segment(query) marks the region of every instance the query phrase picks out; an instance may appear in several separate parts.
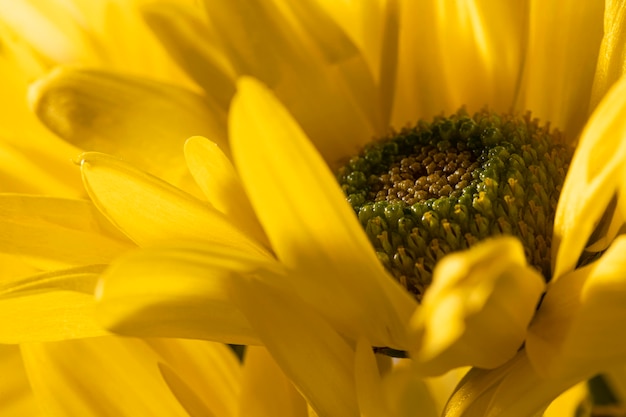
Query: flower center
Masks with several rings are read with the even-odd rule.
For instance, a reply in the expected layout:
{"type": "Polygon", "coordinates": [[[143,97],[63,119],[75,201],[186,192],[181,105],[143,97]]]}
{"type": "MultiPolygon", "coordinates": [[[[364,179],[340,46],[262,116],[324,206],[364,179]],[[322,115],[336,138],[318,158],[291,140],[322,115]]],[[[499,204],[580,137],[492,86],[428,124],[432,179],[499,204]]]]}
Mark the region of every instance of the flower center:
{"type": "Polygon", "coordinates": [[[559,133],[539,124],[529,113],[522,117],[506,114],[493,114],[485,110],[470,117],[463,109],[448,118],[438,117],[431,123],[422,122],[370,144],[357,156],[351,158],[338,172],[338,180],[384,266],[419,301],[430,283],[434,266],[446,254],[467,248],[488,237],[503,234],[517,236],[523,243],[528,261],[550,279],[550,251],[554,213],[572,152],[561,140],[559,133]]]}

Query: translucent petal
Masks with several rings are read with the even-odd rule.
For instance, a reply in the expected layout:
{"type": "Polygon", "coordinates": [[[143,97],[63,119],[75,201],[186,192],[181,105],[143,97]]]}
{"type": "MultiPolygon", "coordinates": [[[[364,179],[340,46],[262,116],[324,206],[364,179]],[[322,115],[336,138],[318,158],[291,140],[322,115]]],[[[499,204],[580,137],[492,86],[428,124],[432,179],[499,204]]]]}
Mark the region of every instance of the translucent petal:
{"type": "Polygon", "coordinates": [[[552,252],[555,264],[553,277],[556,281],[565,273],[574,268],[589,237],[598,223],[618,188],[624,181],[622,172],[626,156],[626,116],[626,77],[613,86],[605,98],[597,107],[582,134],[564,184],[555,215],[555,219],[552,252]]]}
{"type": "Polygon", "coordinates": [[[393,125],[399,128],[420,118],[428,119],[442,112],[451,113],[466,105],[469,111],[475,111],[487,105],[495,111],[508,111],[513,103],[524,56],[524,27],[527,11],[524,2],[494,2],[486,0],[455,2],[432,1],[428,2],[405,0],[400,2],[401,17],[397,91],[394,107],[393,125]]]}
{"type": "Polygon", "coordinates": [[[230,161],[217,145],[202,137],[192,137],[186,141],[184,150],[188,166],[195,180],[213,206],[231,219],[251,236],[269,246],[267,239],[255,215],[237,172],[230,161]]]}
{"type": "Polygon", "coordinates": [[[240,251],[201,242],[189,242],[170,246],[148,248],[132,253],[112,264],[102,277],[97,294],[99,319],[105,326],[119,333],[147,337],[175,337],[214,340],[237,344],[255,344],[259,341],[247,320],[231,299],[231,284],[237,278],[234,274],[253,271],[267,265],[267,261],[240,251]]]}
{"type": "Polygon", "coordinates": [[[626,336],[615,330],[621,328],[626,316],[626,283],[623,279],[626,268],[626,261],[623,255],[626,248],[626,238],[620,235],[600,260],[582,269],[578,269],[551,285],[530,328],[526,344],[528,355],[534,365],[541,374],[555,377],[567,377],[584,373],[593,374],[612,369],[617,364],[626,362],[626,336]]]}
{"type": "Polygon", "coordinates": [[[444,257],[435,268],[433,281],[411,323],[414,340],[411,355],[419,364],[420,370],[429,375],[438,375],[460,366],[474,366],[490,369],[501,365],[512,357],[523,343],[527,327],[531,320],[544,287],[544,280],[537,271],[527,265],[522,245],[516,238],[504,237],[486,241],[469,250],[444,257]]]}
{"type": "Polygon", "coordinates": [[[46,273],[20,278],[4,279],[0,284],[0,319],[3,324],[0,328],[0,343],[17,343],[37,341],[50,341],[106,335],[108,332],[95,320],[95,302],[93,295],[97,278],[104,268],[100,265],[93,265],[46,273]]]}
{"type": "Polygon", "coordinates": [[[296,389],[293,384],[285,375],[265,348],[251,346],[246,349],[243,373],[242,388],[237,416],[244,417],[270,417],[281,416],[308,417],[306,402],[296,389]]]}
{"type": "Polygon", "coordinates": [[[332,174],[299,127],[268,90],[252,79],[246,78],[238,84],[239,90],[233,102],[229,123],[234,158],[249,196],[257,214],[279,259],[288,267],[293,278],[283,282],[305,300],[315,306],[343,332],[355,338],[355,333],[365,334],[376,346],[405,347],[405,326],[416,305],[413,299],[385,272],[332,174]]]}
{"type": "Polygon", "coordinates": [[[236,298],[239,306],[258,333],[264,344],[282,370],[291,380],[320,416],[358,416],[357,399],[354,384],[354,352],[340,335],[306,303],[292,295],[266,285],[254,278],[244,282],[238,281],[236,287],[236,298]]]}
{"type": "Polygon", "coordinates": [[[172,416],[188,416],[159,374],[158,363],[163,360],[143,342],[138,340],[112,337],[102,337],[70,341],[26,344],[21,346],[27,371],[34,391],[42,408],[47,415],[70,416],[172,416]]]}
{"type": "Polygon", "coordinates": [[[224,127],[224,118],[201,96],[175,86],[129,76],[94,70],[57,69],[31,86],[29,98],[35,112],[45,125],[67,141],[87,151],[98,151],[124,158],[137,166],[174,184],[195,191],[187,170],[182,150],[184,142],[189,136],[202,134],[221,144],[222,149],[227,149],[224,127]]]}
{"type": "Polygon", "coordinates": [[[41,414],[35,398],[33,395],[23,364],[21,353],[18,346],[12,345],[0,345],[0,367],[3,371],[3,377],[0,381],[0,412],[4,416],[10,417],[29,416],[40,416],[41,414]]]}
{"type": "Polygon", "coordinates": [[[618,0],[605,0],[604,23],[604,34],[598,58],[598,62],[593,87],[593,91],[590,110],[593,110],[613,84],[622,76],[626,73],[626,4],[618,0]]]}
{"type": "Polygon", "coordinates": [[[0,252],[17,255],[32,265],[42,269],[54,269],[78,265],[107,263],[120,254],[133,247],[132,243],[126,239],[109,224],[89,201],[8,194],[0,194],[0,252]]]}
{"type": "Polygon", "coordinates": [[[539,0],[531,0],[530,4],[529,27],[529,37],[524,64],[523,87],[516,108],[520,111],[531,110],[534,115],[565,132],[566,138],[574,143],[588,116],[592,85],[602,38],[604,1],[595,1],[582,4],[574,0],[556,3],[539,0]]]}
{"type": "Polygon", "coordinates": [[[137,169],[127,163],[107,155],[92,152],[81,155],[81,166],[85,188],[95,204],[106,217],[139,245],[153,244],[159,242],[182,240],[197,240],[249,251],[258,254],[265,254],[264,250],[231,223],[224,215],[208,205],[159,179],[137,169]]]}

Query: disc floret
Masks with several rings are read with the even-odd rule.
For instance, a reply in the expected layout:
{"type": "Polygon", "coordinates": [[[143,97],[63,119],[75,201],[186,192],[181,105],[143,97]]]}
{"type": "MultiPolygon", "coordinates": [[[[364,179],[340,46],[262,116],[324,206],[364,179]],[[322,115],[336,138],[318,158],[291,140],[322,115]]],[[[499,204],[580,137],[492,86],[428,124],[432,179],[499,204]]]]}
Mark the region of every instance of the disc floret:
{"type": "Polygon", "coordinates": [[[350,159],[338,172],[338,180],[384,266],[419,300],[430,282],[435,264],[446,254],[467,248],[486,237],[503,234],[517,236],[523,243],[528,261],[550,279],[550,249],[555,209],[571,156],[571,151],[563,142],[558,131],[550,131],[549,126],[542,126],[528,114],[521,116],[497,114],[484,110],[471,116],[461,110],[450,117],[437,117],[430,123],[422,121],[367,146],[362,153],[350,159]]]}

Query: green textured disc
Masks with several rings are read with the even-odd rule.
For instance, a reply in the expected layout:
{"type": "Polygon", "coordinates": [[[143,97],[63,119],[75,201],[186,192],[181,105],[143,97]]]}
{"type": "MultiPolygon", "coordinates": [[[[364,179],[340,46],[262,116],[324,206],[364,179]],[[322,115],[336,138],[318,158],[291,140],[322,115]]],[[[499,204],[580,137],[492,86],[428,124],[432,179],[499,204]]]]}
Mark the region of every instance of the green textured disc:
{"type": "Polygon", "coordinates": [[[337,173],[339,182],[383,264],[403,286],[419,300],[428,286],[436,263],[446,254],[467,248],[486,237],[504,234],[517,236],[523,244],[528,261],[550,280],[550,249],[555,209],[572,153],[561,139],[559,133],[542,126],[528,115],[518,116],[481,111],[470,117],[463,109],[449,117],[436,117],[432,123],[423,122],[370,144],[362,153],[350,159],[337,173]]]}

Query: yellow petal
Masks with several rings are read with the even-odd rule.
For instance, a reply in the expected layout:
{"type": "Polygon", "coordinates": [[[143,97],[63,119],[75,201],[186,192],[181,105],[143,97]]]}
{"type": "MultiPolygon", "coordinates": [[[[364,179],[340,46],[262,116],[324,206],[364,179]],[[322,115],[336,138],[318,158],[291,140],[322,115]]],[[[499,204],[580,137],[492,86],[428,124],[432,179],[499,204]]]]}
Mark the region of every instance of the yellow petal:
{"type": "Polygon", "coordinates": [[[520,100],[515,105],[521,111],[530,110],[542,120],[551,122],[551,126],[564,131],[567,139],[574,143],[588,116],[591,91],[603,30],[603,17],[604,1],[580,4],[574,0],[556,3],[539,0],[530,1],[529,36],[524,65],[523,84],[520,100]]]}
{"type": "Polygon", "coordinates": [[[535,372],[523,350],[503,366],[490,371],[474,368],[463,378],[456,391],[451,397],[443,415],[447,417],[525,417],[539,415],[551,402],[556,397],[582,379],[544,379],[535,372]]]}
{"type": "Polygon", "coordinates": [[[575,267],[587,240],[598,223],[618,188],[624,182],[622,172],[626,158],[626,122],[626,78],[622,78],[610,91],[594,112],[584,131],[571,163],[556,210],[552,250],[555,263],[553,279],[558,280],[562,275],[575,267]]]}
{"type": "Polygon", "coordinates": [[[285,375],[265,348],[251,346],[246,349],[243,371],[242,389],[240,397],[240,401],[237,415],[241,417],[273,417],[278,416],[307,417],[307,403],[295,388],[293,384],[285,375]]]}
{"type": "Polygon", "coordinates": [[[13,2],[0,4],[0,12],[3,21],[11,26],[25,38],[33,48],[50,60],[58,62],[85,61],[96,60],[98,49],[86,30],[78,22],[68,8],[60,3],[45,3],[33,1],[17,1],[13,2]],[[36,26],[37,30],[22,30],[26,27],[32,28],[36,26]]]}
{"type": "Polygon", "coordinates": [[[35,194],[77,198],[82,196],[82,188],[79,182],[80,178],[74,166],[68,161],[64,164],[59,164],[51,158],[16,148],[7,143],[1,142],[0,147],[0,192],[35,194]],[[72,176],[66,176],[71,168],[72,176]]]}
{"type": "Polygon", "coordinates": [[[201,137],[191,137],[185,144],[185,155],[188,166],[195,180],[210,202],[215,208],[230,218],[251,236],[268,246],[267,239],[253,211],[240,179],[231,162],[215,143],[201,137]]]}
{"type": "Polygon", "coordinates": [[[366,417],[371,417],[389,415],[389,406],[385,400],[384,395],[381,395],[382,391],[382,379],[380,373],[371,345],[367,340],[362,338],[357,343],[355,362],[355,375],[356,387],[361,416],[366,417]]]}
{"type": "Polygon", "coordinates": [[[591,401],[586,382],[581,382],[566,391],[553,401],[543,414],[543,417],[561,417],[566,416],[589,417],[591,416],[591,401]],[[586,410],[586,413],[582,410],[586,410]]]}
{"type": "Polygon", "coordinates": [[[598,63],[594,80],[593,91],[590,110],[593,110],[613,84],[622,76],[626,73],[626,4],[618,0],[605,0],[604,25],[604,34],[598,58],[598,63]]]}
{"type": "MultiPolygon", "coordinates": [[[[371,139],[377,127],[384,129],[388,126],[377,126],[376,106],[372,105],[377,101],[374,81],[365,62],[348,39],[342,37],[339,44],[342,54],[352,54],[347,61],[329,63],[320,53],[319,48],[308,40],[300,28],[294,28],[275,3],[256,0],[220,2],[202,0],[209,21],[219,35],[219,45],[229,58],[239,76],[250,75],[260,80],[275,92],[327,160],[332,164],[353,153],[371,139]]],[[[332,21],[325,19],[320,23],[338,32],[332,21]]],[[[292,7],[308,8],[302,5],[292,7]]]]}
{"type": "Polygon", "coordinates": [[[411,322],[414,340],[411,356],[419,363],[420,370],[429,375],[438,375],[460,366],[475,366],[483,368],[494,368],[501,365],[515,355],[522,343],[540,297],[544,288],[543,278],[537,271],[527,265],[522,245],[516,238],[505,237],[486,241],[469,250],[444,257],[435,269],[432,283],[422,301],[421,306],[411,322]]]}
{"type": "Polygon", "coordinates": [[[18,346],[10,345],[0,345],[0,367],[3,371],[3,377],[0,381],[0,413],[4,416],[10,417],[31,416],[37,416],[41,415],[39,408],[30,386],[24,367],[20,350],[18,346]]]}
{"type": "Polygon", "coordinates": [[[421,118],[428,119],[443,112],[448,114],[457,110],[462,106],[467,106],[470,111],[475,111],[487,105],[497,111],[509,111],[515,95],[523,56],[523,43],[526,8],[523,2],[494,2],[487,0],[455,2],[424,2],[405,0],[400,3],[401,18],[400,25],[400,42],[396,101],[394,107],[393,126],[402,127],[421,118]]]}
{"type": "Polygon", "coordinates": [[[235,290],[237,303],[261,338],[264,344],[276,362],[291,380],[320,416],[336,416],[346,417],[358,415],[357,401],[354,383],[354,352],[340,335],[308,305],[292,295],[266,285],[254,278],[244,282],[238,280],[235,290]]]}
{"type": "Polygon", "coordinates": [[[425,417],[438,415],[433,401],[421,376],[408,366],[399,363],[391,370],[386,372],[382,377],[370,344],[362,338],[357,344],[355,368],[355,377],[360,408],[362,416],[367,417],[388,416],[407,417],[419,415],[425,417]]]}
{"type": "Polygon", "coordinates": [[[139,245],[178,240],[194,240],[210,242],[259,254],[266,253],[263,249],[239,230],[222,214],[209,205],[204,203],[159,179],[137,169],[127,163],[107,155],[92,152],[81,155],[81,166],[85,188],[95,204],[106,217],[139,245]]]}
{"type": "Polygon", "coordinates": [[[229,121],[234,158],[249,196],[257,214],[279,259],[289,268],[293,277],[284,283],[310,304],[314,305],[342,331],[356,339],[355,333],[365,334],[376,346],[406,347],[405,326],[416,305],[414,301],[383,269],[357,219],[330,171],[297,124],[269,91],[256,81],[245,77],[238,85],[239,90],[234,99],[229,121]]]}
{"type": "Polygon", "coordinates": [[[231,99],[235,92],[235,74],[230,62],[223,56],[223,52],[216,47],[214,36],[207,25],[197,16],[198,10],[188,9],[177,3],[161,3],[146,4],[142,8],[142,13],[146,21],[175,61],[203,88],[208,97],[212,99],[224,115],[227,110],[231,99]]]}
{"type": "Polygon", "coordinates": [[[200,134],[210,137],[226,149],[223,115],[216,112],[204,98],[191,92],[172,85],[97,70],[57,69],[31,86],[30,95],[31,106],[45,125],[67,141],[85,150],[103,152],[127,159],[137,166],[179,186],[195,191],[187,170],[182,150],[184,142],[189,136],[200,134]]]}
{"type": "Polygon", "coordinates": [[[27,371],[35,394],[46,415],[59,416],[188,416],[170,391],[160,374],[158,364],[162,359],[143,342],[138,340],[109,337],[103,337],[69,341],[26,344],[21,346],[27,371]]]}
{"type": "Polygon", "coordinates": [[[40,274],[23,278],[4,279],[0,285],[0,319],[3,324],[0,328],[0,343],[18,343],[36,341],[50,341],[97,336],[109,334],[95,319],[95,301],[93,295],[97,278],[104,268],[103,266],[95,265],[40,274]]]}
{"type": "Polygon", "coordinates": [[[592,374],[612,369],[617,363],[623,363],[626,358],[626,336],[619,331],[626,319],[626,284],[623,279],[626,268],[626,261],[623,254],[626,249],[626,238],[620,235],[600,260],[586,267],[575,271],[551,285],[534,321],[529,330],[526,346],[530,358],[540,374],[557,377],[575,375],[582,373],[592,374]]]}
{"type": "Polygon", "coordinates": [[[18,255],[27,262],[41,269],[54,269],[78,265],[106,263],[132,247],[131,243],[112,227],[88,201],[9,194],[2,194],[0,198],[0,252],[18,255]]]}
{"type": "Polygon", "coordinates": [[[234,274],[253,271],[266,265],[263,261],[250,255],[220,246],[198,242],[143,249],[129,254],[111,265],[102,277],[97,294],[100,321],[107,327],[119,333],[139,336],[176,337],[213,340],[237,344],[256,344],[258,340],[248,321],[231,300],[231,283],[238,278],[234,274]]]}
{"type": "Polygon", "coordinates": [[[241,366],[238,359],[232,350],[227,346],[222,344],[193,340],[171,339],[147,339],[148,345],[166,361],[159,366],[166,382],[181,404],[193,416],[208,415],[217,417],[224,416],[235,416],[240,396],[240,388],[241,366]]]}

